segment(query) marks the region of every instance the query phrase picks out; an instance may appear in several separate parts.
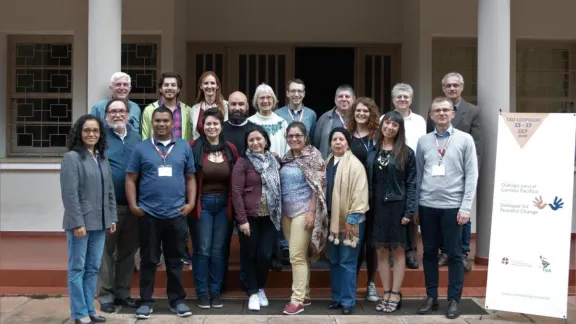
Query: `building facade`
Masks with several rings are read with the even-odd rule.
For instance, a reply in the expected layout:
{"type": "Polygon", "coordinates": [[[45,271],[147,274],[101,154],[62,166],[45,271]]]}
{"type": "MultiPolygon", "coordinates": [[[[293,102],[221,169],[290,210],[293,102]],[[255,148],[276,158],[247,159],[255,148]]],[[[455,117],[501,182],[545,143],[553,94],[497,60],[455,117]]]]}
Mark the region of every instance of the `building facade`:
{"type": "Polygon", "coordinates": [[[132,100],[143,106],[158,97],[155,84],[159,75],[167,71],[178,71],[184,78],[183,101],[193,104],[197,89],[196,80],[204,70],[214,70],[222,78],[225,97],[233,90],[242,90],[251,98],[257,85],[265,81],[274,88],[283,103],[285,81],[293,77],[303,78],[308,86],[306,103],[320,112],[332,108],[334,87],[330,82],[352,83],[359,95],[374,97],[383,112],[391,106],[390,90],[396,82],[410,83],[416,92],[412,109],[425,116],[432,97],[442,94],[440,80],[445,73],[457,71],[465,77],[464,99],[478,104],[482,109],[487,145],[477,200],[478,209],[473,218],[473,230],[478,233],[478,255],[487,257],[493,184],[497,112],[575,112],[576,90],[576,2],[569,0],[368,0],[355,3],[343,0],[292,1],[176,0],[19,0],[0,10],[0,129],[4,131],[0,139],[0,231],[60,231],[62,208],[59,186],[59,158],[65,151],[66,137],[71,123],[108,95],[109,77],[119,69],[132,75],[132,100]]]}

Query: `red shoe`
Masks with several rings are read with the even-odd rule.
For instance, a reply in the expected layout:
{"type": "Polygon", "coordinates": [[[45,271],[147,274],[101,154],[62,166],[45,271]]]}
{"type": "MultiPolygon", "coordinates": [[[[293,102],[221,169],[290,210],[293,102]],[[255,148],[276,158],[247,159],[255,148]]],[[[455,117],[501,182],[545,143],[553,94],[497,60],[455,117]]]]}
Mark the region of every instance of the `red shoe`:
{"type": "Polygon", "coordinates": [[[303,304],[303,306],[310,306],[311,304],[311,299],[304,299],[303,304]]]}
{"type": "Polygon", "coordinates": [[[294,315],[299,313],[303,311],[304,310],[304,306],[301,304],[296,304],[292,302],[291,302],[287,304],[283,312],[284,314],[289,315],[294,315]]]}

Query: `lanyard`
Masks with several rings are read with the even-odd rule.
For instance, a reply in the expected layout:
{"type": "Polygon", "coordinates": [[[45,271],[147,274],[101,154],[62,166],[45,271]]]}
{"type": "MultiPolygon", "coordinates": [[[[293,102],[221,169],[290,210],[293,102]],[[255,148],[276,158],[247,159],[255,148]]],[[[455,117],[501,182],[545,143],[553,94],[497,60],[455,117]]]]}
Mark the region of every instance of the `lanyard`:
{"type": "Polygon", "coordinates": [[[170,154],[175,144],[171,145],[165,155],[164,155],[154,142],[153,135],[151,138],[151,141],[153,145],[157,152],[163,160],[164,164],[162,165],[166,166],[166,160],[167,158],[170,154]]]}
{"type": "Polygon", "coordinates": [[[336,109],[336,114],[337,114],[342,124],[345,129],[349,129],[348,128],[342,117],[338,111],[336,109]]]}
{"type": "MultiPolygon", "coordinates": [[[[363,139],[363,137],[358,137],[358,138],[361,142],[365,148],[368,153],[371,147],[373,146],[373,140],[372,140],[368,138],[367,142],[365,143],[363,139]]],[[[359,135],[357,136],[361,136],[357,129],[356,132],[359,135]]],[[[368,137],[370,136],[365,136],[368,137]]]]}
{"type": "Polygon", "coordinates": [[[442,150],[440,149],[439,144],[437,137],[438,136],[435,136],[435,140],[437,148],[438,153],[440,158],[439,162],[439,166],[442,163],[443,159],[444,156],[449,145],[450,141],[452,137],[452,135],[451,133],[444,147],[442,150]]]}
{"type": "MultiPolygon", "coordinates": [[[[299,121],[300,122],[302,122],[304,114],[304,107],[302,107],[300,116],[299,121]]],[[[294,120],[295,122],[295,119],[292,113],[290,108],[288,108],[288,111],[290,116],[293,122],[294,120]]]]}

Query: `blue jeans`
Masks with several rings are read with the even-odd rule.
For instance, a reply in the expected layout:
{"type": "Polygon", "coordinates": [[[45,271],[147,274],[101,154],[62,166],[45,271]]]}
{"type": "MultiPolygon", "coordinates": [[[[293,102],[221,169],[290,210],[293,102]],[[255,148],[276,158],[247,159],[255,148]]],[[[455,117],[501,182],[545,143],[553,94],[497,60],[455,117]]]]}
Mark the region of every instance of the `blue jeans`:
{"type": "Polygon", "coordinates": [[[336,245],[332,242],[328,242],[328,255],[330,263],[330,276],[332,296],[333,301],[340,302],[343,307],[354,307],[356,302],[357,276],[358,257],[362,246],[362,239],[364,235],[366,223],[363,222],[359,224],[359,241],[355,248],[344,245],[340,239],[340,245],[336,245]]]}
{"type": "Polygon", "coordinates": [[[200,218],[189,218],[190,233],[192,237],[193,251],[193,255],[192,259],[194,279],[196,293],[197,297],[209,295],[213,297],[219,296],[225,270],[228,265],[228,261],[226,257],[229,246],[227,246],[229,229],[232,225],[227,215],[227,206],[228,196],[225,194],[202,194],[200,198],[201,208],[200,218]]]}
{"type": "Polygon", "coordinates": [[[97,279],[105,244],[106,230],[87,231],[85,236],[81,237],[74,236],[73,230],[66,230],[67,239],[68,259],[68,291],[69,295],[72,319],[79,319],[96,314],[94,307],[94,298],[96,289],[97,279]]]}

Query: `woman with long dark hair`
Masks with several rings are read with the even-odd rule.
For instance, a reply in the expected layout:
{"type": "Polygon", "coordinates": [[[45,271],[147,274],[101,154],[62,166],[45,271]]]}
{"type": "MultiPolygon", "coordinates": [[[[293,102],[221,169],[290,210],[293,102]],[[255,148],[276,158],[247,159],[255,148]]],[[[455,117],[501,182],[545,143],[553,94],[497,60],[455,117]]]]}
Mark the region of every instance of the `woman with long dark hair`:
{"type": "Polygon", "coordinates": [[[229,246],[228,234],[232,225],[233,210],[230,186],[233,169],[238,156],[238,152],[233,144],[224,140],[222,133],[224,117],[218,108],[210,108],[204,112],[202,121],[204,134],[196,140],[190,142],[194,157],[196,169],[197,193],[196,203],[192,215],[188,220],[193,249],[192,261],[195,286],[199,308],[219,308],[223,306],[220,296],[223,279],[228,263],[227,257],[229,246]]]}
{"type": "Polygon", "coordinates": [[[269,303],[264,290],[269,269],[271,265],[273,252],[280,228],[281,210],[281,190],[279,170],[281,165],[270,151],[271,141],[265,129],[259,125],[245,134],[245,152],[238,160],[234,167],[232,178],[232,197],[236,220],[239,225],[241,251],[245,266],[245,281],[249,298],[248,309],[252,311],[259,311],[261,306],[267,307],[269,303]]]}
{"type": "Polygon", "coordinates": [[[68,286],[71,310],[71,317],[78,323],[99,323],[107,321],[104,317],[98,315],[94,307],[94,299],[98,274],[101,262],[107,230],[111,233],[115,232],[117,220],[116,203],[111,169],[108,160],[105,156],[106,140],[106,132],[102,123],[98,118],[92,115],[84,115],[77,120],[71,129],[68,145],[69,152],[64,155],[60,173],[61,193],[64,207],[63,228],[66,232],[68,253],[68,286]]]}
{"type": "Polygon", "coordinates": [[[377,148],[368,155],[367,165],[370,199],[370,208],[374,214],[372,237],[372,246],[377,248],[378,262],[378,268],[384,288],[384,295],[382,301],[376,306],[376,310],[390,313],[395,311],[401,307],[402,295],[400,291],[404,275],[405,269],[406,225],[411,221],[416,209],[416,167],[414,151],[405,144],[405,134],[404,119],[401,114],[395,111],[390,111],[384,115],[380,124],[380,133],[378,137],[377,148]],[[390,283],[390,252],[393,257],[394,264],[393,268],[394,278],[392,285],[390,283]]]}
{"type": "Polygon", "coordinates": [[[221,82],[215,72],[211,71],[205,71],[200,77],[197,84],[198,86],[198,95],[195,103],[192,107],[190,118],[191,118],[192,132],[193,140],[195,140],[204,134],[203,123],[204,118],[203,115],[206,110],[212,108],[218,108],[223,117],[224,122],[228,120],[228,111],[227,102],[222,95],[221,82]]]}

